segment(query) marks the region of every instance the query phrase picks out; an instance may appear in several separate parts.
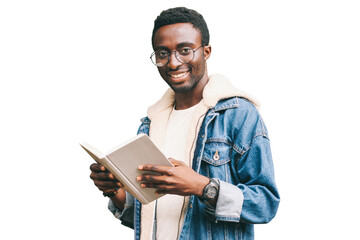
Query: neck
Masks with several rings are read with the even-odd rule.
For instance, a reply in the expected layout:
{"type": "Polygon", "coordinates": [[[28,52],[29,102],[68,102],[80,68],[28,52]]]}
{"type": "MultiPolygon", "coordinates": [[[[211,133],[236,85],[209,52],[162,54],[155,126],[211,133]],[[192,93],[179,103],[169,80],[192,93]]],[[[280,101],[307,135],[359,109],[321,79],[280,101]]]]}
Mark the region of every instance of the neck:
{"type": "Polygon", "coordinates": [[[203,91],[205,86],[208,82],[209,80],[208,75],[206,69],[205,72],[203,76],[196,86],[191,91],[185,92],[175,92],[175,101],[176,105],[175,109],[177,110],[181,110],[189,108],[197,104],[202,100],[203,96],[203,91]]]}

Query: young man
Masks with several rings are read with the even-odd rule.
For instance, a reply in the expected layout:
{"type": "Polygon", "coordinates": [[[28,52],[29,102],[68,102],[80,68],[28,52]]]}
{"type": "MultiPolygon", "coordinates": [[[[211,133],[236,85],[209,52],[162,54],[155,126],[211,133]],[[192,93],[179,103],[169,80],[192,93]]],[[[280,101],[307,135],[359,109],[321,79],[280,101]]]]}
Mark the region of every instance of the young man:
{"type": "Polygon", "coordinates": [[[211,54],[208,29],[203,17],[195,11],[184,8],[174,8],[162,12],[155,21],[152,39],[154,52],[151,56],[151,60],[157,67],[161,76],[170,87],[160,100],[148,109],[148,116],[143,119],[138,133],[146,133],[170,158],[175,167],[145,165],[139,166],[139,170],[153,171],[161,174],[156,176],[144,174],[137,177],[143,188],[156,188],[158,193],[167,194],[148,205],[143,205],[122,189],[122,185],[100,164],[91,165],[91,178],[104,195],[110,197],[109,210],[126,225],[135,229],[135,239],[254,239],[253,224],[269,222],[276,214],[279,202],[279,195],[275,184],[273,166],[267,130],[256,108],[258,103],[248,95],[232,86],[226,78],[220,75],[208,76],[206,62],[211,54]]]}

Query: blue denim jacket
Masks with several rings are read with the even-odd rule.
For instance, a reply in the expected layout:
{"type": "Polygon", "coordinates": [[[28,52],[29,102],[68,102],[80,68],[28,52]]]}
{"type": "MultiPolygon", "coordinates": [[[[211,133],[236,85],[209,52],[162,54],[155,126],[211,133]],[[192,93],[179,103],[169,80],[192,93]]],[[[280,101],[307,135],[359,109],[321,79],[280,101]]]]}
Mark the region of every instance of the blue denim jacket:
{"type": "MultiPolygon", "coordinates": [[[[273,165],[268,134],[264,122],[253,104],[242,98],[234,97],[217,102],[215,107],[209,110],[205,116],[197,138],[192,167],[198,173],[211,178],[217,178],[220,182],[220,189],[216,209],[211,209],[203,203],[195,196],[190,196],[184,221],[179,239],[184,240],[211,239],[236,239],[249,240],[254,239],[254,228],[253,224],[269,222],[276,214],[280,199],[275,182],[273,165]],[[216,153],[220,157],[213,157],[216,153]]],[[[135,239],[139,239],[140,233],[140,221],[141,203],[128,194],[124,211],[120,212],[110,201],[109,208],[117,218],[122,219],[122,224],[134,228],[135,232],[135,239]]],[[[150,119],[144,118],[138,132],[149,134],[150,119]]]]}

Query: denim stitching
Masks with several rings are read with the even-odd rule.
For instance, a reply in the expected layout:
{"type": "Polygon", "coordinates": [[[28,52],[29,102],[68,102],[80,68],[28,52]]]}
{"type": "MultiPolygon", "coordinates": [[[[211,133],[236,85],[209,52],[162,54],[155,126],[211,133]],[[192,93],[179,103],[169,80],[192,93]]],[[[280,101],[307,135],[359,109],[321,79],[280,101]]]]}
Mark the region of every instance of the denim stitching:
{"type": "Polygon", "coordinates": [[[228,238],[228,225],[224,225],[224,239],[227,240],[228,238]]]}
{"type": "MultiPolygon", "coordinates": [[[[223,160],[222,159],[220,164],[214,164],[216,163],[215,161],[204,156],[203,156],[202,160],[203,160],[209,164],[213,165],[214,166],[220,166],[227,163],[232,159],[229,157],[223,160]]],[[[216,161],[219,162],[220,162],[220,160],[216,161]]]]}
{"type": "Polygon", "coordinates": [[[226,105],[219,108],[214,109],[214,111],[219,111],[228,109],[232,108],[236,108],[240,106],[237,104],[233,104],[231,105],[226,105]]]}
{"type": "Polygon", "coordinates": [[[234,150],[241,155],[241,156],[245,154],[247,150],[243,150],[243,148],[241,148],[237,147],[234,143],[233,148],[234,150]]]}
{"type": "Polygon", "coordinates": [[[215,138],[208,138],[206,141],[206,143],[215,142],[219,142],[224,143],[228,145],[233,146],[233,143],[226,140],[227,139],[215,138]]]}
{"type": "Polygon", "coordinates": [[[228,164],[225,164],[225,181],[228,182],[229,182],[229,178],[228,173],[230,173],[230,170],[228,164]]]}
{"type": "MultiPolygon", "coordinates": [[[[239,105],[238,98],[236,98],[234,99],[235,103],[228,104],[223,106],[220,106],[216,108],[215,106],[213,109],[215,111],[219,111],[231,108],[235,108],[240,106],[239,105]]],[[[225,100],[227,99],[222,99],[225,100]]]]}

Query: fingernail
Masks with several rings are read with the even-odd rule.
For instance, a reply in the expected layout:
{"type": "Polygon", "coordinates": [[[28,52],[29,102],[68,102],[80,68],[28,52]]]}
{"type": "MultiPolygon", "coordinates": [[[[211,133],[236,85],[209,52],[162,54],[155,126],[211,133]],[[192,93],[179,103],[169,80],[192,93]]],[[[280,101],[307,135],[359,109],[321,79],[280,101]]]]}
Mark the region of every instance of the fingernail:
{"type": "Polygon", "coordinates": [[[157,195],[159,195],[159,193],[157,192],[154,193],[157,195]]]}
{"type": "Polygon", "coordinates": [[[141,181],[141,177],[139,175],[136,179],[139,181],[141,181]]]}
{"type": "Polygon", "coordinates": [[[138,166],[139,171],[140,170],[143,170],[143,166],[139,165],[141,166],[138,166]]]}
{"type": "Polygon", "coordinates": [[[103,166],[101,166],[101,171],[105,171],[105,167],[103,166]]]}
{"type": "Polygon", "coordinates": [[[144,188],[147,186],[144,184],[140,184],[141,187],[144,188]]]}
{"type": "Polygon", "coordinates": [[[109,177],[113,179],[115,177],[111,174],[109,174],[109,177]]]}

